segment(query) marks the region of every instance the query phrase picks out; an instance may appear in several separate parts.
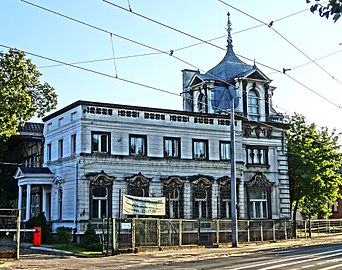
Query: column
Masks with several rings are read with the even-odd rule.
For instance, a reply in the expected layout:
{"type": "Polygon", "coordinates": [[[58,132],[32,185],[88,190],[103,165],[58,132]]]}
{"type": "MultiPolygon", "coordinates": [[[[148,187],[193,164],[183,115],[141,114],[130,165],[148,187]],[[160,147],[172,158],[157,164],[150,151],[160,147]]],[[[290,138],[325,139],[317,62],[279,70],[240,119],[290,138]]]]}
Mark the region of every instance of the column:
{"type": "Polygon", "coordinates": [[[192,201],[191,186],[189,181],[187,179],[184,183],[184,218],[187,219],[191,219],[192,217],[192,201]]]}
{"type": "Polygon", "coordinates": [[[238,200],[239,214],[240,212],[239,218],[243,219],[246,218],[245,205],[245,194],[244,183],[240,178],[238,189],[238,200]]]}
{"type": "Polygon", "coordinates": [[[20,184],[18,187],[18,209],[22,209],[22,187],[20,184]]]}
{"type": "Polygon", "coordinates": [[[44,214],[47,220],[46,209],[47,204],[46,197],[46,189],[43,185],[42,190],[42,205],[41,210],[44,214]]]}
{"type": "Polygon", "coordinates": [[[218,218],[218,200],[218,183],[216,179],[212,185],[212,219],[214,219],[218,218]]]}
{"type": "Polygon", "coordinates": [[[30,218],[31,202],[31,184],[27,184],[27,188],[26,201],[26,216],[25,221],[29,220],[30,218]]]}

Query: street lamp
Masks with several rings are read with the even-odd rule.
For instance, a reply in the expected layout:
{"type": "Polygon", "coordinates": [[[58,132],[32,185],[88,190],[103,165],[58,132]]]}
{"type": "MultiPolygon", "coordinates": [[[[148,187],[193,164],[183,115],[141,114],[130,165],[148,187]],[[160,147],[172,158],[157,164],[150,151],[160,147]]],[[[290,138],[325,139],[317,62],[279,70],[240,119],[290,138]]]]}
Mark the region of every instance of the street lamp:
{"type": "Polygon", "coordinates": [[[237,216],[237,212],[236,189],[236,173],[235,140],[235,128],[234,105],[234,97],[230,91],[228,90],[230,101],[230,146],[231,176],[231,210],[232,232],[232,247],[237,247],[238,245],[238,237],[237,216]]]}

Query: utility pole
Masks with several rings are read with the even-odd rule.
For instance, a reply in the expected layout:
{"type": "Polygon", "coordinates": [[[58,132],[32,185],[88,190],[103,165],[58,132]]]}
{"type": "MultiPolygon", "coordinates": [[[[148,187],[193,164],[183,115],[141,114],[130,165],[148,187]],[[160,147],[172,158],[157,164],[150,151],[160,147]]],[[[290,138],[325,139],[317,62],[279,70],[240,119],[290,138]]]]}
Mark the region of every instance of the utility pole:
{"type": "Polygon", "coordinates": [[[236,190],[236,171],[235,150],[235,127],[234,106],[234,98],[231,93],[230,96],[230,145],[231,175],[231,210],[232,232],[232,247],[238,247],[238,237],[237,216],[237,211],[236,190]]]}

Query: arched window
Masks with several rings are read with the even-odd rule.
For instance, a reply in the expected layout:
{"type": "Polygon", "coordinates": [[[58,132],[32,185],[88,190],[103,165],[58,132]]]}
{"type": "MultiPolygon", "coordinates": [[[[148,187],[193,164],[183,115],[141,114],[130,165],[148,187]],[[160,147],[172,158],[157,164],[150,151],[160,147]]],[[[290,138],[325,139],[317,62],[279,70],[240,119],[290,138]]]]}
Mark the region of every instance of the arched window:
{"type": "Polygon", "coordinates": [[[260,114],[259,102],[259,98],[258,94],[255,90],[251,89],[248,93],[248,118],[251,120],[259,120],[260,114]]]}

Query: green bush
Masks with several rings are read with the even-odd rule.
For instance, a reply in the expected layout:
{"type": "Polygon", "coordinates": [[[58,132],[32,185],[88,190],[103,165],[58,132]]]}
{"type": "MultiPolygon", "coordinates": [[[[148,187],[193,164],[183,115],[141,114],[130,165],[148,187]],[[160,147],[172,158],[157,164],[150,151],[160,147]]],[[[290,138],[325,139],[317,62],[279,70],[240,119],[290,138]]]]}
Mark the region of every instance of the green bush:
{"type": "Polygon", "coordinates": [[[89,251],[103,251],[103,247],[101,243],[92,243],[94,244],[90,244],[85,248],[89,251]]]}
{"type": "Polygon", "coordinates": [[[50,236],[50,232],[48,224],[46,219],[44,213],[41,213],[36,216],[29,219],[26,223],[26,228],[41,227],[42,232],[41,233],[42,239],[42,243],[44,243],[48,240],[50,236]]]}
{"type": "MultiPolygon", "coordinates": [[[[87,247],[92,244],[96,244],[99,243],[99,240],[97,235],[96,234],[95,228],[90,224],[92,223],[88,223],[87,226],[87,228],[84,234],[82,243],[82,247],[88,248],[87,247]]],[[[102,244],[101,246],[101,251],[102,249],[102,244]]]]}
{"type": "Polygon", "coordinates": [[[72,237],[72,229],[71,227],[67,227],[61,226],[56,229],[57,235],[56,234],[57,240],[57,242],[60,243],[68,244],[71,243],[72,237]]]}

